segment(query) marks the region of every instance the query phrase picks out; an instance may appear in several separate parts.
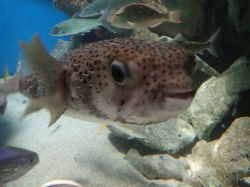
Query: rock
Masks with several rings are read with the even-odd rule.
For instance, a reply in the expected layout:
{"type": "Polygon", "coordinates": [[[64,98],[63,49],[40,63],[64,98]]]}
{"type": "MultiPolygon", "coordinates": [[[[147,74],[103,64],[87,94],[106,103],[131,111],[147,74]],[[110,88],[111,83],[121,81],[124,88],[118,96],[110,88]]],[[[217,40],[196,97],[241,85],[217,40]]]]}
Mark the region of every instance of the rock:
{"type": "Polygon", "coordinates": [[[250,60],[246,57],[241,57],[226,71],[217,78],[213,77],[206,81],[201,86],[198,90],[194,99],[189,108],[185,111],[178,115],[178,118],[183,120],[191,124],[194,128],[197,134],[200,139],[208,139],[211,132],[216,125],[221,121],[223,117],[231,111],[240,98],[240,93],[246,90],[250,89],[250,60]]]}
{"type": "Polygon", "coordinates": [[[61,39],[58,39],[57,43],[55,47],[51,52],[51,54],[54,58],[58,59],[63,56],[63,55],[68,53],[72,48],[72,42],[65,41],[61,39]]]}
{"type": "Polygon", "coordinates": [[[53,3],[54,7],[71,16],[77,12],[81,10],[88,5],[88,1],[86,0],[53,0],[53,3]]]}
{"type": "MultiPolygon", "coordinates": [[[[139,132],[149,138],[144,139],[138,139],[141,143],[148,147],[162,151],[163,151],[170,154],[175,154],[182,150],[186,147],[194,143],[194,142],[196,138],[196,134],[194,130],[191,125],[190,125],[184,121],[179,119],[174,118],[165,122],[157,124],[150,125],[148,126],[129,126],[132,128],[136,131],[139,132]]],[[[115,135],[120,137],[127,138],[131,138],[130,136],[111,125],[108,125],[109,130],[115,135]]]]}
{"type": "Polygon", "coordinates": [[[141,28],[139,29],[135,29],[133,34],[129,37],[135,39],[141,39],[149,41],[159,41],[159,36],[156,34],[151,32],[146,28],[141,28]]]}
{"type": "Polygon", "coordinates": [[[250,18],[250,8],[249,1],[243,0],[227,0],[228,2],[228,18],[230,22],[234,25],[237,31],[241,33],[244,32],[250,32],[250,26],[249,22],[250,18]]]}
{"type": "Polygon", "coordinates": [[[250,117],[243,117],[234,121],[228,130],[224,133],[220,139],[210,142],[209,143],[203,140],[199,141],[192,150],[192,153],[186,157],[181,157],[178,159],[166,154],[162,155],[152,155],[141,157],[137,150],[131,149],[125,157],[133,167],[149,179],[167,179],[171,178],[180,181],[184,184],[194,186],[237,186],[239,178],[248,177],[250,176],[250,171],[249,169],[250,161],[249,157],[250,153],[250,117]]]}
{"type": "Polygon", "coordinates": [[[190,169],[194,177],[199,177],[203,180],[204,186],[236,186],[238,178],[246,177],[250,177],[250,171],[249,169],[250,161],[249,157],[250,153],[250,117],[244,117],[238,119],[233,122],[228,130],[224,133],[220,139],[212,142],[208,143],[204,141],[199,142],[192,150],[192,154],[187,157],[186,159],[190,166],[190,169]]]}

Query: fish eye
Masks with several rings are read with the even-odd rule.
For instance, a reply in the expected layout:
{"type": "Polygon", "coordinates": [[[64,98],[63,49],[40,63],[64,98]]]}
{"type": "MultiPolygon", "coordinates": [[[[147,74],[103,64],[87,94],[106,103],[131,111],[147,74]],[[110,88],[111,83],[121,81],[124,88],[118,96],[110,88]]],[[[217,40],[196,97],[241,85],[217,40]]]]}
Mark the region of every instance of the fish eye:
{"type": "Polygon", "coordinates": [[[85,8],[85,10],[88,10],[88,8],[85,8]]]}
{"type": "Polygon", "coordinates": [[[124,85],[131,76],[131,75],[128,68],[121,62],[120,62],[116,60],[114,60],[111,65],[110,69],[111,75],[113,79],[116,83],[120,85],[124,85]]]}
{"type": "Polygon", "coordinates": [[[27,161],[31,164],[35,161],[33,160],[35,159],[31,158],[27,161]]]}

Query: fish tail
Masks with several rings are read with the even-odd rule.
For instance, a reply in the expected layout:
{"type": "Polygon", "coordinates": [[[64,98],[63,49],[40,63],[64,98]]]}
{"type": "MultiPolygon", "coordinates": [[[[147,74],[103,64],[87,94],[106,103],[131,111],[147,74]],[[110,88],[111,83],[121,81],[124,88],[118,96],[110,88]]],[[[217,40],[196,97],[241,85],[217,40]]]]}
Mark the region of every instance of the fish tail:
{"type": "Polygon", "coordinates": [[[167,13],[167,18],[169,22],[180,23],[181,23],[181,18],[180,20],[181,12],[182,11],[177,10],[179,11],[171,11],[167,13]]]}
{"type": "Polygon", "coordinates": [[[116,33],[111,26],[109,22],[107,22],[108,16],[109,16],[110,6],[108,6],[105,11],[104,13],[100,18],[100,19],[102,23],[103,28],[104,27],[111,32],[116,33]]]}
{"type": "Polygon", "coordinates": [[[207,43],[209,43],[210,44],[208,49],[207,49],[213,56],[218,57],[218,54],[214,46],[214,44],[219,34],[220,34],[221,28],[218,28],[215,33],[211,36],[207,43]]]}
{"type": "Polygon", "coordinates": [[[21,73],[19,70],[14,76],[10,77],[9,76],[8,70],[6,65],[5,67],[4,72],[4,81],[1,85],[0,83],[0,92],[1,94],[5,94],[7,95],[11,93],[18,92],[19,90],[19,84],[21,77],[21,73]]]}
{"type": "Polygon", "coordinates": [[[68,100],[67,100],[69,92],[68,92],[67,88],[69,84],[66,80],[66,75],[72,72],[72,68],[63,66],[57,60],[48,54],[45,48],[40,39],[36,34],[32,38],[31,43],[29,44],[20,41],[20,45],[23,50],[24,57],[24,61],[22,62],[22,66],[21,70],[31,74],[37,72],[42,82],[44,83],[46,90],[45,97],[37,99],[32,99],[29,105],[24,113],[24,116],[39,110],[45,108],[49,110],[51,116],[49,126],[50,126],[56,122],[64,112],[70,105],[68,100]]]}

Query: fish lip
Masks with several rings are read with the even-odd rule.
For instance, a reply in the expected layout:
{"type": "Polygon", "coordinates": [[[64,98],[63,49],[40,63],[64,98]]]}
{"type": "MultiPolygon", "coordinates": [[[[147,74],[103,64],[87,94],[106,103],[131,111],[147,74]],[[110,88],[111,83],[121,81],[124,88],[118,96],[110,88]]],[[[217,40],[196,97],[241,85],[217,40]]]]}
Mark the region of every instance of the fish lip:
{"type": "Polygon", "coordinates": [[[185,92],[173,93],[165,93],[164,96],[165,98],[169,98],[184,99],[188,99],[186,98],[194,97],[197,91],[196,87],[195,89],[194,89],[190,91],[185,92]]]}

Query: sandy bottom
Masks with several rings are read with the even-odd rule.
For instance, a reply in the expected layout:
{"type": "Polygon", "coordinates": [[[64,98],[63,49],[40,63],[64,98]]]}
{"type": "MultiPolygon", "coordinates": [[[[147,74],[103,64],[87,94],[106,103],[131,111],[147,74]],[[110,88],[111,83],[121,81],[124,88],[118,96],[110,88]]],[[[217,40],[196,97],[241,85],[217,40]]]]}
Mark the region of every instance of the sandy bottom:
{"type": "Polygon", "coordinates": [[[20,116],[28,104],[21,102],[26,98],[19,94],[8,95],[8,103],[7,110],[4,116],[0,117],[0,146],[15,146],[25,148],[34,151],[39,154],[40,162],[32,170],[15,182],[11,182],[6,185],[8,187],[39,187],[43,184],[52,180],[61,178],[66,179],[72,179],[78,182],[84,186],[107,186],[111,187],[116,186],[155,186],[155,182],[147,180],[130,165],[127,161],[123,159],[129,148],[128,141],[111,135],[110,131],[106,127],[100,134],[96,133],[101,125],[82,121],[63,116],[50,128],[47,127],[49,122],[49,113],[45,110],[40,111],[29,116],[21,120],[20,116]]]}

